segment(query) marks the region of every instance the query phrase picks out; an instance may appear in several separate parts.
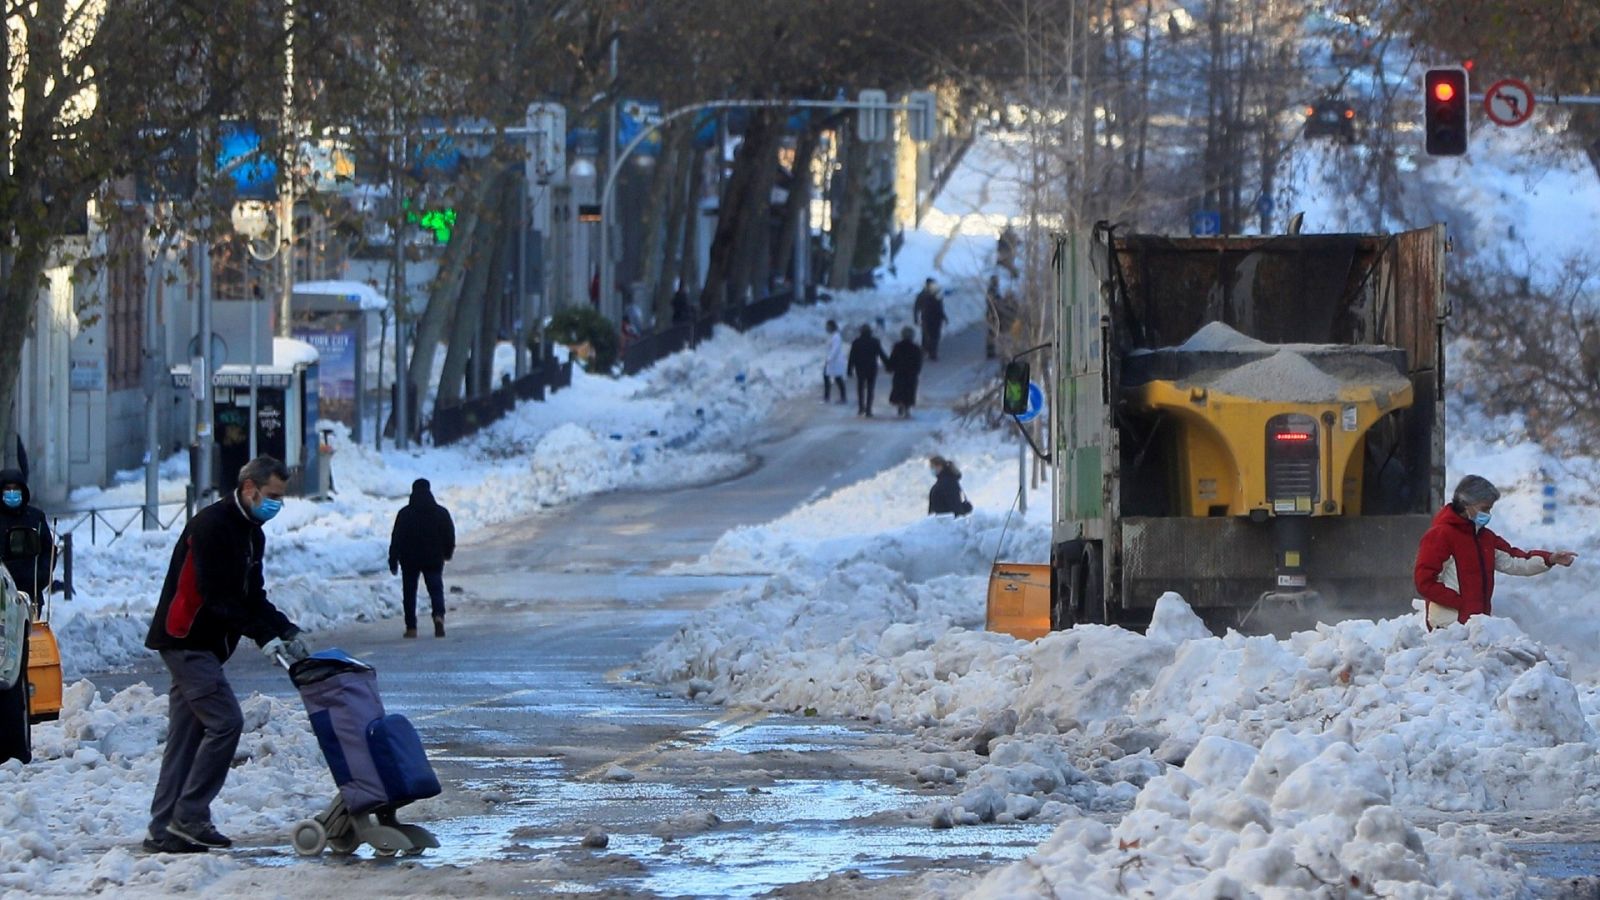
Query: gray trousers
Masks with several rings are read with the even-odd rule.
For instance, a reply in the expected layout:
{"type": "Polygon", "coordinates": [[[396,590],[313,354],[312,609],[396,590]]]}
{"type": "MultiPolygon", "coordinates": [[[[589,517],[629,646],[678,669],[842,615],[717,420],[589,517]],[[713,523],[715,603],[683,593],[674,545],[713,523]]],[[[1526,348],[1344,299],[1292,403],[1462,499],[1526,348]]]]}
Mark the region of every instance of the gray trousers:
{"type": "Polygon", "coordinates": [[[167,824],[173,821],[194,825],[211,823],[210,805],[222,788],[240,739],[243,723],[240,705],[223,671],[222,661],[209,651],[165,650],[160,655],[171,673],[172,685],[169,697],[169,728],[158,781],[151,807],[150,833],[157,838],[164,836],[167,824]]]}

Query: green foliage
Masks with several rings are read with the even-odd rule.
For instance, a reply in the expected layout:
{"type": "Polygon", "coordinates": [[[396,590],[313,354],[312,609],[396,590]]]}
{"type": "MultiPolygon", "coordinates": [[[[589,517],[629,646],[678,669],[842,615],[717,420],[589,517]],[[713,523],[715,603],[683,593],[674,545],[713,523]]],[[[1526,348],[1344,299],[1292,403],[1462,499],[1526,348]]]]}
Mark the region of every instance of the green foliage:
{"type": "Polygon", "coordinates": [[[588,305],[567,307],[555,313],[548,328],[549,339],[555,342],[575,346],[587,343],[593,351],[587,364],[590,372],[607,372],[617,360],[620,340],[617,330],[611,321],[588,305]]]}

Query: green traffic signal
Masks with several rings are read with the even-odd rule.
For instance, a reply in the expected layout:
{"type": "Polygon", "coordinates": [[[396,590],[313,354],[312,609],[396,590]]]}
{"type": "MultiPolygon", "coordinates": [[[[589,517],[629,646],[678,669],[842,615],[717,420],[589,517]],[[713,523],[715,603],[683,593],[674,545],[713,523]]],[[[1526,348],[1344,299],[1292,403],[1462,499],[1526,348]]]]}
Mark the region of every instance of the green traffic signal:
{"type": "Polygon", "coordinates": [[[453,207],[433,210],[423,210],[420,214],[411,209],[412,203],[407,199],[402,202],[402,208],[406,210],[406,222],[417,225],[433,234],[437,243],[441,245],[448,244],[453,234],[453,229],[457,219],[457,214],[453,207]]]}

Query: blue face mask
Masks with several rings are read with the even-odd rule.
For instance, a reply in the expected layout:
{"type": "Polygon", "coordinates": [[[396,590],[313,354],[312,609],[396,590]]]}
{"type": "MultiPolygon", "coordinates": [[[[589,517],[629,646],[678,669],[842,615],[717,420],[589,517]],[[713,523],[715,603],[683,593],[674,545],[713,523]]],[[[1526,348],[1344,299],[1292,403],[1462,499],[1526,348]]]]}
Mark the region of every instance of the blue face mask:
{"type": "Polygon", "coordinates": [[[262,497],[253,509],[253,514],[256,519],[263,523],[271,520],[281,511],[283,504],[281,500],[266,497],[262,497]]]}
{"type": "Polygon", "coordinates": [[[17,489],[8,489],[0,493],[0,503],[3,503],[7,508],[16,509],[21,507],[23,502],[23,496],[21,490],[17,489]]]}
{"type": "Polygon", "coordinates": [[[1486,527],[1492,519],[1491,514],[1486,511],[1480,511],[1474,515],[1474,523],[1479,529],[1486,527]]]}

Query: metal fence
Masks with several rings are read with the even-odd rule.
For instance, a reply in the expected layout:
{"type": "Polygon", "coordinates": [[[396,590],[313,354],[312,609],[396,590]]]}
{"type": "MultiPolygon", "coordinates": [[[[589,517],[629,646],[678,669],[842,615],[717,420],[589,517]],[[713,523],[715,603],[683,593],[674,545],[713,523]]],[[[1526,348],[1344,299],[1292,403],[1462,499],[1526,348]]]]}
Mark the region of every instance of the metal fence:
{"type": "MultiPolygon", "coordinates": [[[[80,542],[85,534],[91,546],[108,545],[114,543],[130,530],[143,530],[144,514],[147,507],[143,504],[98,507],[60,512],[53,517],[53,530],[58,538],[73,534],[80,542]]],[[[180,522],[187,523],[189,506],[186,500],[158,503],[155,512],[155,524],[158,530],[170,530],[180,522]]]]}
{"type": "Polygon", "coordinates": [[[794,293],[782,293],[742,306],[725,308],[721,315],[711,314],[690,322],[679,323],[634,340],[620,353],[624,373],[631,375],[648,368],[665,357],[695,346],[712,336],[716,325],[725,324],[741,332],[787,313],[794,300],[794,293]]]}
{"type": "Polygon", "coordinates": [[[510,382],[486,396],[471,399],[451,406],[435,409],[428,427],[435,446],[444,446],[455,443],[477,432],[510,412],[519,400],[543,400],[547,390],[552,392],[571,385],[571,360],[560,364],[547,359],[543,364],[521,378],[510,382]]]}

